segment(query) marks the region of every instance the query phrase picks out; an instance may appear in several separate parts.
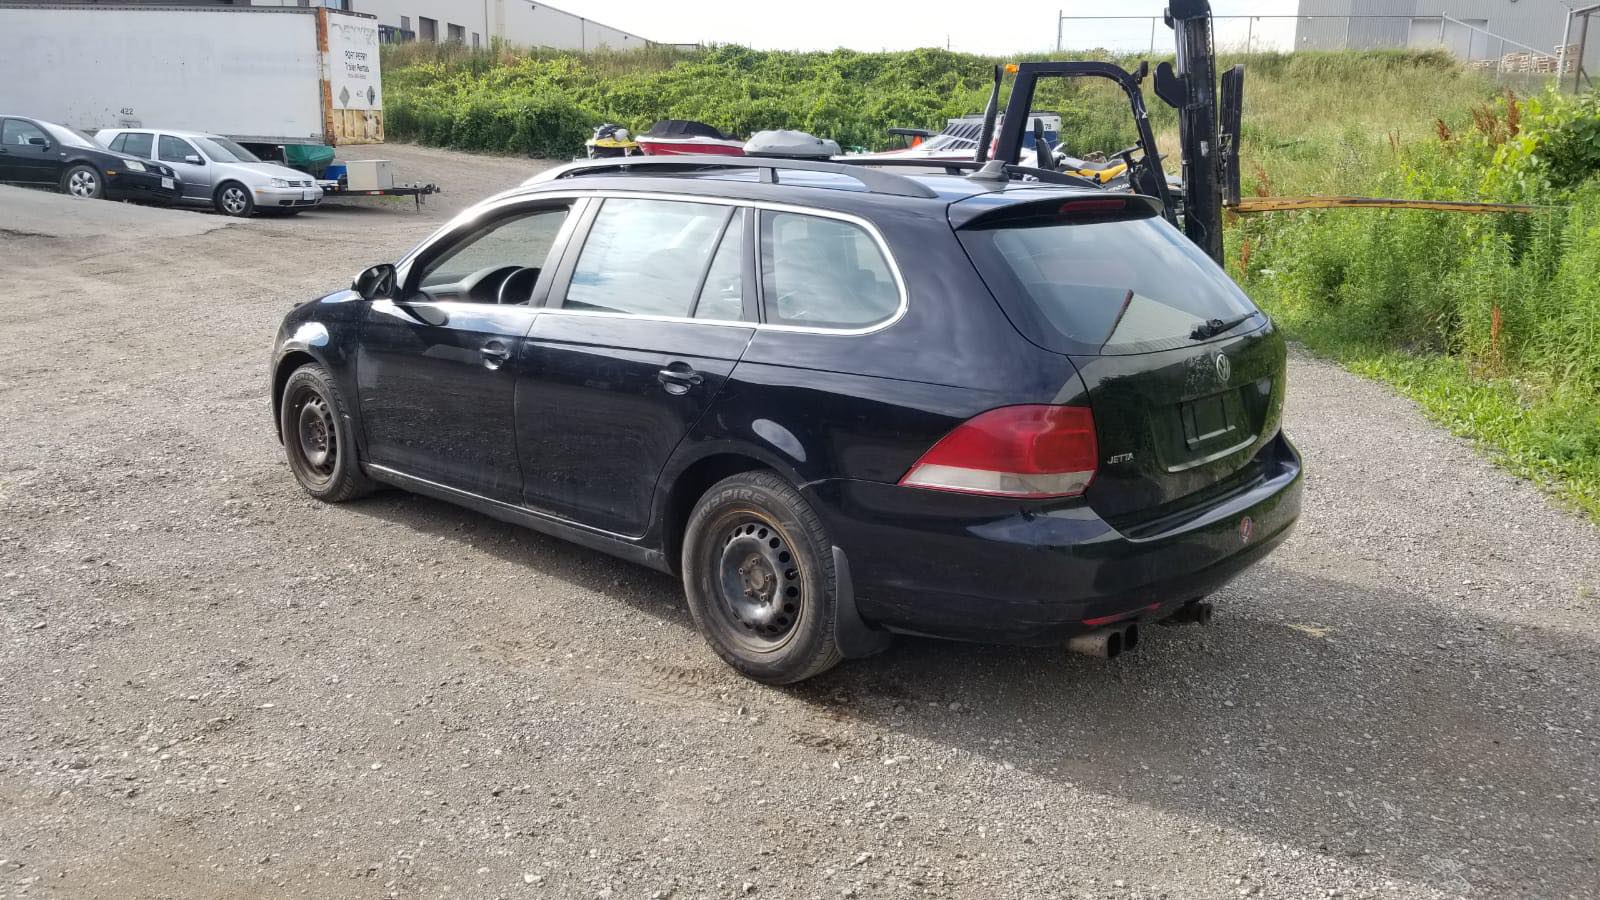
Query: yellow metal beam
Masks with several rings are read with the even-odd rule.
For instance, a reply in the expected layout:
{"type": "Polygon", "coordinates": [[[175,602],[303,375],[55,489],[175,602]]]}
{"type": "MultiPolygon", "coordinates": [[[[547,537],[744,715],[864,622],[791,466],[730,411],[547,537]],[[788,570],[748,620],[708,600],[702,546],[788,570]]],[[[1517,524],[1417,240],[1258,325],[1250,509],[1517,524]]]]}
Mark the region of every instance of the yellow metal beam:
{"type": "Polygon", "coordinates": [[[1531,213],[1543,209],[1554,208],[1522,204],[1509,204],[1462,201],[1416,200],[1344,196],[1285,196],[1281,197],[1243,197],[1238,204],[1229,208],[1240,214],[1311,209],[1355,208],[1406,209],[1472,213],[1531,213]]]}

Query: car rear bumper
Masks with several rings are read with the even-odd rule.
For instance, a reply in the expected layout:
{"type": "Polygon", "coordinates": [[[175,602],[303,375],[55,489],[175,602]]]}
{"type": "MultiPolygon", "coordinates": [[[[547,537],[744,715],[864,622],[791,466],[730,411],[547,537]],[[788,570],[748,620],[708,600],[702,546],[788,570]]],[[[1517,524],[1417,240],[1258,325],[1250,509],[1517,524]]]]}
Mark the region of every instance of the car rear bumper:
{"type": "Polygon", "coordinates": [[[1114,621],[1146,621],[1162,618],[1186,602],[1211,593],[1267,555],[1287,537],[1298,517],[1301,500],[1301,459],[1281,434],[1262,451],[1265,464],[1259,477],[1154,534],[1130,537],[1108,524],[1083,503],[1052,510],[1025,509],[1020,504],[861,481],[835,480],[811,485],[806,492],[850,562],[858,610],[869,623],[895,631],[966,640],[1045,646],[1114,621]]]}

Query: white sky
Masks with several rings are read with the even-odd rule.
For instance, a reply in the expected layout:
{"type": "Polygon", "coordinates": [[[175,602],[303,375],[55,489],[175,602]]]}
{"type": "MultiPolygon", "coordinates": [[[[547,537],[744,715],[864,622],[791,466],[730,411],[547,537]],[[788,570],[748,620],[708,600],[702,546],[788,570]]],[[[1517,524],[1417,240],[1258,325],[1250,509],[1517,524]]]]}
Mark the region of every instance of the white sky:
{"type": "MultiPolygon", "coordinates": [[[[661,0],[555,0],[554,6],[660,42],[734,43],[765,49],[830,49],[841,47],[863,50],[900,49],[947,45],[958,51],[1000,55],[1054,48],[1057,10],[1073,15],[1159,16],[1167,4],[1161,0],[1059,0],[1055,3],[1035,3],[1024,0],[885,2],[870,0],[801,0],[797,4],[756,0],[700,0],[684,3],[661,0]]],[[[1065,44],[1070,50],[1102,46],[1121,51],[1147,50],[1150,38],[1149,21],[1068,23],[1065,44]]],[[[1297,0],[1212,0],[1215,16],[1295,14],[1297,0]]],[[[1250,38],[1259,50],[1289,44],[1294,22],[1258,21],[1250,38]]],[[[1226,47],[1245,45],[1247,23],[1222,20],[1218,24],[1218,43],[1226,47]]],[[[1156,36],[1158,50],[1171,51],[1171,34],[1161,27],[1156,36]]]]}

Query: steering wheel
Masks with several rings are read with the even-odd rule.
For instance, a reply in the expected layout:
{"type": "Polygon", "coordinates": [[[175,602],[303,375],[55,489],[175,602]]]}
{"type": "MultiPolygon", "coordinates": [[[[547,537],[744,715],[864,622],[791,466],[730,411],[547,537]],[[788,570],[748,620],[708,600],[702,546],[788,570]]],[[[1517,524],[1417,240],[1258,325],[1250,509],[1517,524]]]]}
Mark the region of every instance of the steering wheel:
{"type": "Polygon", "coordinates": [[[460,295],[471,302],[486,303],[493,302],[498,294],[498,282],[502,281],[517,271],[521,267],[514,265],[491,266],[477,271],[460,280],[457,284],[460,295]]]}
{"type": "Polygon", "coordinates": [[[497,293],[497,303],[501,305],[520,305],[529,301],[541,270],[535,267],[520,267],[511,272],[501,283],[497,293]]]}
{"type": "Polygon", "coordinates": [[[1130,170],[1134,167],[1135,162],[1132,158],[1132,154],[1136,152],[1142,152],[1144,148],[1142,140],[1132,146],[1124,149],[1113,154],[1113,158],[1118,158],[1123,160],[1130,170]]]}

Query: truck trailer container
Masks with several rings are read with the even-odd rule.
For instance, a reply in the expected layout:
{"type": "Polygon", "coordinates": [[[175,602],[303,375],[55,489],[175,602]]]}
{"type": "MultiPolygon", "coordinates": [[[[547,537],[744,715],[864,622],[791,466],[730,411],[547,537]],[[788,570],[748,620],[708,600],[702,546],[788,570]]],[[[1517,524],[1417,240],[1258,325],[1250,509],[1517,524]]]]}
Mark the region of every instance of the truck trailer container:
{"type": "Polygon", "coordinates": [[[163,128],[209,132],[230,137],[263,156],[304,163],[331,160],[333,152],[316,147],[383,142],[384,133],[378,21],[371,16],[321,8],[275,7],[127,7],[90,5],[0,4],[0,58],[9,74],[0,80],[0,112],[35,117],[91,133],[101,128],[163,128]]]}

